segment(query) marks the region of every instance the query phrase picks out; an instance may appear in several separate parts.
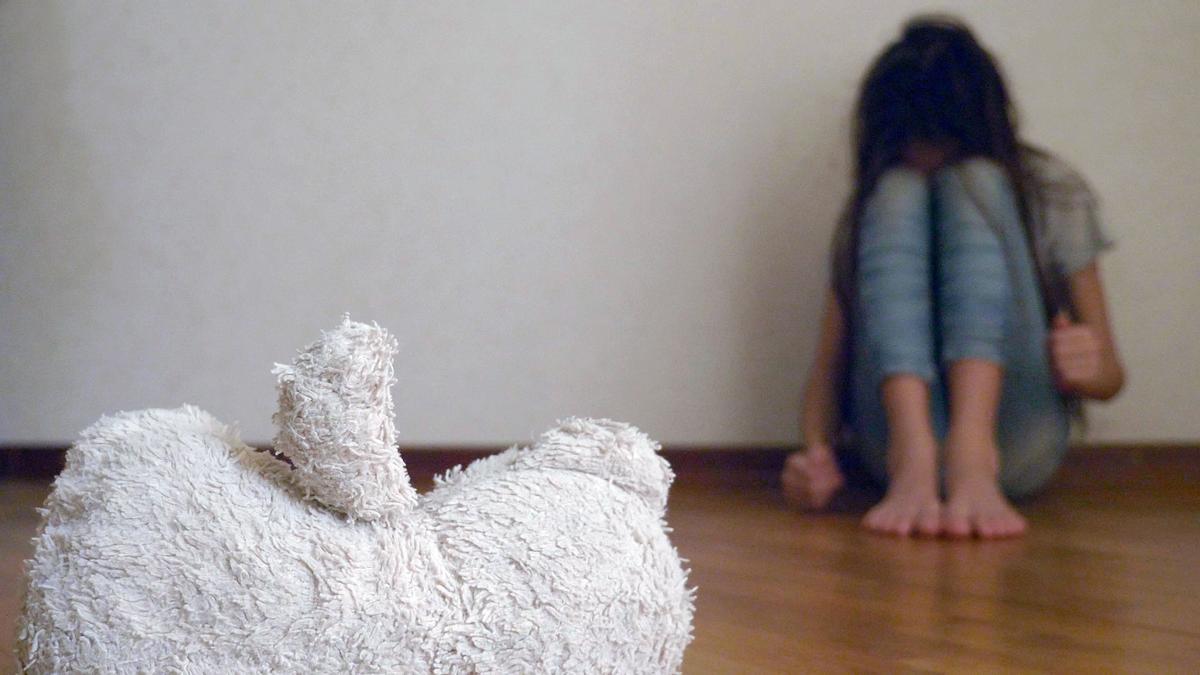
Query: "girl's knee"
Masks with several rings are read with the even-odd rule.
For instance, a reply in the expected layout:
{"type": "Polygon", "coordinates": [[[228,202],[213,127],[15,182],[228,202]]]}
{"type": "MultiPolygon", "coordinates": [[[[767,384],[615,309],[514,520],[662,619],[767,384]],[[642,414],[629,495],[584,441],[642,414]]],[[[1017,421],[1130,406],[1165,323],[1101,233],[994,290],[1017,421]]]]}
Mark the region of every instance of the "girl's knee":
{"type": "Polygon", "coordinates": [[[956,167],[961,173],[978,180],[999,183],[1008,183],[1008,171],[997,161],[988,157],[978,156],[972,156],[964,159],[952,165],[951,168],[956,167]]]}
{"type": "Polygon", "coordinates": [[[921,192],[926,190],[926,176],[919,171],[904,165],[898,165],[890,168],[883,173],[877,181],[876,192],[882,191],[892,193],[902,192],[906,193],[921,192]]]}
{"type": "Polygon", "coordinates": [[[928,208],[929,189],[926,177],[916,170],[903,166],[896,166],[883,173],[879,178],[868,199],[867,208],[882,209],[887,212],[893,212],[898,209],[904,210],[928,208]]]}
{"type": "Polygon", "coordinates": [[[1015,194],[1008,171],[999,163],[991,158],[975,156],[948,165],[935,172],[932,178],[934,187],[942,197],[952,203],[955,197],[974,191],[989,198],[1010,197],[1015,194]]]}

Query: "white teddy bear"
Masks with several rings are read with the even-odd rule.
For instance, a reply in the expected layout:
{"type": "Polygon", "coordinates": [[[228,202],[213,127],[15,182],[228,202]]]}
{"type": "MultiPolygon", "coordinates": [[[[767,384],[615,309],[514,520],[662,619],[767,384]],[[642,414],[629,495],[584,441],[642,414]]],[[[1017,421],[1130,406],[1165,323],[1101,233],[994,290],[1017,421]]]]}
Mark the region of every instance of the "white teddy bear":
{"type": "Polygon", "coordinates": [[[28,589],[19,628],[18,664],[26,672],[333,673],[677,672],[690,637],[694,595],[663,520],[672,472],[653,441],[633,426],[606,420],[568,418],[527,448],[516,447],[440,476],[433,491],[418,496],[395,445],[390,390],[395,342],[383,329],[347,320],[300,353],[292,366],[278,366],[277,457],[245,446],[233,430],[195,407],[147,410],[105,417],[81,434],[46,503],[32,561],[27,562],[28,589]]]}

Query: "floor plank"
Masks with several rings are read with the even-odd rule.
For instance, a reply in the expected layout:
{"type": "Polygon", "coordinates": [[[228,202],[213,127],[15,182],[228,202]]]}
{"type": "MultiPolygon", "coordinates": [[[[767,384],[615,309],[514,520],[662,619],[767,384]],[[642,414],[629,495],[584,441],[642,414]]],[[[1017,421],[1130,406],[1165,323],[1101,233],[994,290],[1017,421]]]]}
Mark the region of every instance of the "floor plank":
{"type": "Polygon", "coordinates": [[[996,542],[893,539],[867,534],[857,524],[874,495],[864,489],[831,514],[807,515],[788,510],[769,476],[727,484],[680,484],[672,495],[669,517],[680,553],[692,560],[692,581],[699,587],[696,642],[685,658],[685,673],[856,671],[893,672],[1057,671],[1200,672],[1200,484],[1195,458],[1133,462],[1132,470],[1106,473],[1080,462],[1047,493],[1021,507],[1032,525],[1029,535],[1021,539],[996,542]]]}
{"type": "MultiPolygon", "coordinates": [[[[671,496],[668,516],[676,545],[691,567],[693,584],[699,587],[695,641],[685,657],[685,673],[751,673],[832,671],[999,672],[1200,672],[1200,456],[1182,453],[1150,455],[1113,461],[1090,458],[1075,462],[1046,494],[1020,507],[1032,524],[1029,535],[1021,539],[1001,542],[901,540],[869,535],[856,524],[874,493],[862,488],[844,495],[833,513],[806,516],[785,507],[770,470],[708,473],[684,466],[671,496]]],[[[21,592],[21,566],[38,520],[35,511],[49,489],[45,481],[5,480],[0,485],[0,647],[10,655],[21,592]]],[[[11,658],[0,659],[0,672],[12,668],[11,658]]],[[[428,477],[413,473],[418,485],[428,485],[428,477]]]]}

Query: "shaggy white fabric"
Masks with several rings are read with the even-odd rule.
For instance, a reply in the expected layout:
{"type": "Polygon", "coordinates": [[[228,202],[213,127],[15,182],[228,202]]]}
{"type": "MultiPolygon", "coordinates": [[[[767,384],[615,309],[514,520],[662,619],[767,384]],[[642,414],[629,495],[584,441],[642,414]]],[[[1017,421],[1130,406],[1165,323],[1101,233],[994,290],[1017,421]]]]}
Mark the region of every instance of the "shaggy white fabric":
{"type": "Polygon", "coordinates": [[[338,329],[322,333],[322,338],[302,349],[291,366],[276,364],[279,409],[272,418],[278,428],[274,450],[292,460],[295,481],[306,489],[307,495],[356,519],[369,520],[408,513],[418,502],[404,464],[396,449],[391,393],[395,340],[379,327],[352,322],[347,315],[338,329]]]}
{"type": "Polygon", "coordinates": [[[690,637],[694,595],[663,519],[672,474],[654,442],[634,427],[608,420],[569,418],[528,447],[516,447],[440,476],[434,491],[417,496],[393,442],[390,393],[393,341],[382,328],[347,321],[301,352],[292,366],[279,366],[278,448],[294,466],[244,445],[233,430],[193,406],[106,416],[81,434],[46,503],[32,561],[27,562],[27,593],[19,628],[18,663],[27,672],[331,673],[430,672],[438,673],[677,672],[690,637]]]}

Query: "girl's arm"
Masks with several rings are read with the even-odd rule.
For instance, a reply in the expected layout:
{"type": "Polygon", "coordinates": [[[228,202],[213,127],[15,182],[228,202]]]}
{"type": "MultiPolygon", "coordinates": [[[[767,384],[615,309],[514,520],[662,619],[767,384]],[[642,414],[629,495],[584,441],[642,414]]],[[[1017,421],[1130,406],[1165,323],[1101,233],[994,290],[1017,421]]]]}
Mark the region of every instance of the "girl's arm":
{"type": "Polygon", "coordinates": [[[1072,323],[1063,313],[1056,317],[1050,336],[1051,361],[1061,389],[1086,398],[1106,400],[1115,396],[1123,387],[1125,376],[1111,329],[1098,264],[1095,261],[1072,275],[1069,281],[1071,297],[1076,310],[1078,323],[1072,323]]]}
{"type": "Polygon", "coordinates": [[[845,334],[843,314],[835,293],[830,288],[826,294],[816,354],[806,383],[801,414],[801,426],[806,445],[810,449],[816,446],[832,448],[840,421],[838,407],[838,385],[843,375],[843,357],[842,344],[845,334]]]}

